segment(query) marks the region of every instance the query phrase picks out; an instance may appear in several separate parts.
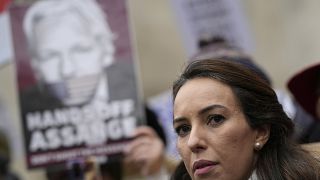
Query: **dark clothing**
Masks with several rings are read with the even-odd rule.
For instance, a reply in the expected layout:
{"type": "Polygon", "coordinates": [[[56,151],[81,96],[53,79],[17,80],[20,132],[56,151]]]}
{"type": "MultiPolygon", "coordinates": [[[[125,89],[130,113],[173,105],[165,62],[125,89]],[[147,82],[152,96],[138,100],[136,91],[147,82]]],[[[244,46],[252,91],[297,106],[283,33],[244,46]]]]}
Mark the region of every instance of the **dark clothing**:
{"type": "Polygon", "coordinates": [[[315,118],[305,111],[299,104],[295,103],[294,104],[296,111],[295,116],[293,119],[293,121],[295,125],[295,138],[299,144],[300,143],[303,144],[308,143],[319,142],[320,140],[320,121],[315,119],[315,118]]]}

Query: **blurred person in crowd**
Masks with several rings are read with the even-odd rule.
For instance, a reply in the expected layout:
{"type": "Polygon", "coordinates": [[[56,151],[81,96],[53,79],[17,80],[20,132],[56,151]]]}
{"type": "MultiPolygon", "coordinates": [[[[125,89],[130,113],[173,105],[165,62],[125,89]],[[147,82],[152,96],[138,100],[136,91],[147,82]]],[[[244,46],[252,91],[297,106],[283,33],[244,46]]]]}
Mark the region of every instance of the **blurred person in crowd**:
{"type": "MultiPolygon", "coordinates": [[[[304,140],[306,142],[316,142],[320,141],[320,63],[315,64],[311,65],[293,75],[290,79],[287,84],[288,88],[293,95],[296,100],[302,107],[306,112],[310,114],[313,119],[307,126],[305,135],[304,140]]],[[[306,120],[308,119],[303,119],[306,120]]]]}
{"type": "Polygon", "coordinates": [[[249,54],[245,53],[244,51],[228,42],[223,38],[218,36],[206,39],[201,39],[199,42],[199,46],[201,50],[192,57],[190,61],[194,61],[194,60],[211,58],[214,59],[222,59],[228,61],[233,61],[241,63],[254,71],[264,80],[269,84],[270,84],[271,86],[272,82],[270,78],[263,68],[262,68],[256,64],[256,63],[249,54]]]}
{"type": "Polygon", "coordinates": [[[294,124],[284,111],[274,91],[267,82],[254,71],[241,63],[220,59],[199,59],[191,62],[184,70],[173,86],[174,116],[173,125],[177,135],[177,147],[183,161],[171,179],[254,179],[265,180],[274,179],[315,180],[320,178],[320,166],[319,161],[304,150],[292,138],[294,124]]]}

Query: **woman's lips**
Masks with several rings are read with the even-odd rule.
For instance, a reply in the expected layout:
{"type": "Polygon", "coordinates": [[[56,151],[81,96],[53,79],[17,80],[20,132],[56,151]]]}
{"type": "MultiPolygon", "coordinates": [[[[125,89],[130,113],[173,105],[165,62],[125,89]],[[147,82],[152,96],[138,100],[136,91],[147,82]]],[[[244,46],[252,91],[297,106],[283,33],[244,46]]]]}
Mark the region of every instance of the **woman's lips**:
{"type": "Polygon", "coordinates": [[[195,175],[203,175],[208,173],[219,163],[215,162],[206,160],[198,160],[193,163],[193,169],[192,169],[195,175]]]}

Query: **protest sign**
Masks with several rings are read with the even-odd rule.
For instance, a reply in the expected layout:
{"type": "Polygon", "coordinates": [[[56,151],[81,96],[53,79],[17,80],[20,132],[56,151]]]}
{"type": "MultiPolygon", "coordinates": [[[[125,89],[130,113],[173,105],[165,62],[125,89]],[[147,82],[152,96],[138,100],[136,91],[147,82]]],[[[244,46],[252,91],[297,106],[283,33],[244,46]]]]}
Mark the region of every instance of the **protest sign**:
{"type": "Polygon", "coordinates": [[[130,35],[129,22],[125,0],[110,1],[80,0],[43,0],[32,3],[13,6],[10,9],[18,88],[27,162],[29,168],[41,167],[83,157],[102,155],[110,156],[120,154],[126,144],[130,139],[135,128],[143,121],[144,117],[139,95],[134,56],[130,35]]]}
{"type": "Polygon", "coordinates": [[[247,21],[241,7],[241,1],[237,0],[172,0],[172,6],[176,16],[178,26],[182,34],[182,37],[189,57],[191,57],[200,50],[199,43],[202,40],[207,40],[216,37],[223,38],[232,44],[248,52],[252,51],[253,46],[252,41],[248,27],[247,21]]]}

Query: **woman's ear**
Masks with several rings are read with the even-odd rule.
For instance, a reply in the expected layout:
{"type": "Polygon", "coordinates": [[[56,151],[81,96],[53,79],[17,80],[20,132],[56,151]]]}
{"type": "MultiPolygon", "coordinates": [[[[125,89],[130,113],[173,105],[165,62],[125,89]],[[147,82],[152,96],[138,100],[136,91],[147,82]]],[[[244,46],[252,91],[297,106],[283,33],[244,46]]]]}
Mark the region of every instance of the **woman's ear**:
{"type": "Polygon", "coordinates": [[[270,134],[270,125],[268,124],[260,126],[256,129],[257,135],[256,133],[255,143],[258,144],[260,150],[264,145],[265,145],[269,138],[270,134]]]}

